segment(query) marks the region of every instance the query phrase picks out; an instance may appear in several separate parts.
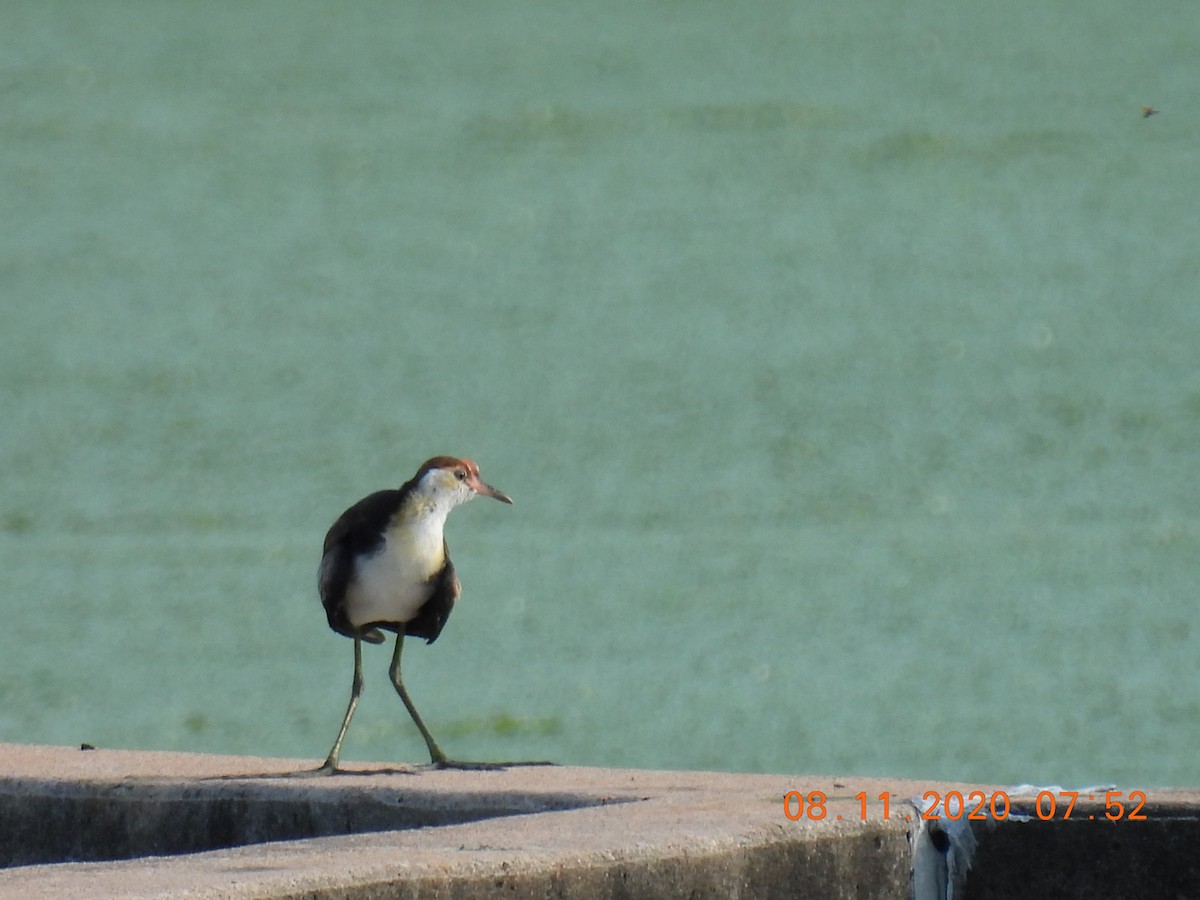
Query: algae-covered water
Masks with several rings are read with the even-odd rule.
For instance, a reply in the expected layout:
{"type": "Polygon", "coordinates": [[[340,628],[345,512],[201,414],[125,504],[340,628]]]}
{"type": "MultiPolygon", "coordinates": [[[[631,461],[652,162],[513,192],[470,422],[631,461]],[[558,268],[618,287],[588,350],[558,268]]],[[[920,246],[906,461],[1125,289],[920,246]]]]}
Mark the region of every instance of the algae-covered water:
{"type": "MultiPolygon", "coordinates": [[[[354,499],[403,480],[436,452],[470,456],[516,506],[480,501],[454,513],[447,534],[466,592],[439,643],[405,653],[407,681],[431,728],[452,755],[610,765],[1140,786],[1200,783],[1200,632],[1195,625],[1200,554],[1200,105],[1200,20],[1189,2],[1010,3],[988,9],[930,0],[886,8],[860,3],[516,3],[5,3],[0,18],[0,740],[324,757],[350,690],[351,643],[327,630],[314,583],[324,529],[354,499]]],[[[344,757],[421,761],[425,750],[386,681],[387,650],[366,648],[367,690],[344,757]]]]}

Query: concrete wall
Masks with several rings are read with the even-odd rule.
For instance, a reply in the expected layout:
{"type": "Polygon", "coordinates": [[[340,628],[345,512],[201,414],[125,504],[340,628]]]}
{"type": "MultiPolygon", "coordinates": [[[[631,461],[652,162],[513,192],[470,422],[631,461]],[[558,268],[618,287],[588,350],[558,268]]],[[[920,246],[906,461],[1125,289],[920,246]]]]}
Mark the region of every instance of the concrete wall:
{"type": "Polygon", "coordinates": [[[0,897],[124,896],[317,897],[596,897],[767,897],[860,898],[995,897],[1200,896],[1200,800],[1194,791],[1147,791],[1146,820],[1108,822],[1101,800],[1079,802],[1071,819],[1036,820],[1031,797],[1013,797],[1013,816],[1001,823],[923,822],[911,800],[930,790],[971,792],[971,786],[825,776],[774,776],[543,767],[488,772],[430,771],[413,766],[351,765],[352,772],[332,777],[306,776],[311,761],[0,745],[0,889],[0,897]],[[798,806],[821,792],[824,806],[798,806]]]}

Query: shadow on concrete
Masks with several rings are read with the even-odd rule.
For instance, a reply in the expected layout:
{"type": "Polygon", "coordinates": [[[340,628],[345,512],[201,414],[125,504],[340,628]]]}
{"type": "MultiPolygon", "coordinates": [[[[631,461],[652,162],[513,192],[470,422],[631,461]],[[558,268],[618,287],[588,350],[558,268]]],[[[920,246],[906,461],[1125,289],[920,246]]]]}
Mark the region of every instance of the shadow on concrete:
{"type": "Polygon", "coordinates": [[[461,824],[485,819],[605,805],[606,801],[577,794],[510,792],[469,793],[396,788],[347,789],[347,779],[369,774],[418,774],[413,770],[382,768],[301,780],[292,772],[214,777],[186,782],[133,778],[110,783],[23,780],[18,791],[0,791],[0,835],[0,868],[71,861],[104,861],[149,856],[176,855],[268,842],[461,824]]]}

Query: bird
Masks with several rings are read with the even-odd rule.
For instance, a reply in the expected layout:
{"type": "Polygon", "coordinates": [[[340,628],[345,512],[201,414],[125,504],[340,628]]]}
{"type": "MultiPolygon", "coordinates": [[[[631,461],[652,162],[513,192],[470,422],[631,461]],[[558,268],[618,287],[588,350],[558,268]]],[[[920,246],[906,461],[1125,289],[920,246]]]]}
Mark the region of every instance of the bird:
{"type": "Polygon", "coordinates": [[[396,641],[389,672],[393,686],[424,739],[434,768],[495,768],[492,764],[454,761],[443,752],[421,718],[404,685],[401,673],[401,657],[405,636],[424,638],[431,645],[440,635],[462,589],[450,557],[443,529],[450,510],[480,495],[512,505],[510,496],[482,481],[478,465],[470,459],[441,455],[429,458],[401,488],[377,491],[357,501],[337,518],[326,534],[316,580],[330,629],[353,640],[354,668],[350,700],[335,742],[318,773],[337,773],[342,745],[363,689],[362,643],[383,644],[386,630],[395,633],[396,641]]]}

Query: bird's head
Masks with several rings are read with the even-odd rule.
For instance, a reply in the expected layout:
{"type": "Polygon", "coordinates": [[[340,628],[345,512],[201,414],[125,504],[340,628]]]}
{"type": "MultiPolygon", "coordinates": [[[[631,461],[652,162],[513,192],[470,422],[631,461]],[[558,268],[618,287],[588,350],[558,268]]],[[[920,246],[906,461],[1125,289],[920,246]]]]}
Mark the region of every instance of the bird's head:
{"type": "Polygon", "coordinates": [[[428,460],[422,465],[414,479],[422,493],[426,493],[439,502],[453,507],[464,503],[478,495],[488,496],[508,504],[514,502],[504,493],[481,480],[479,468],[473,460],[444,456],[439,456],[428,460]]]}

